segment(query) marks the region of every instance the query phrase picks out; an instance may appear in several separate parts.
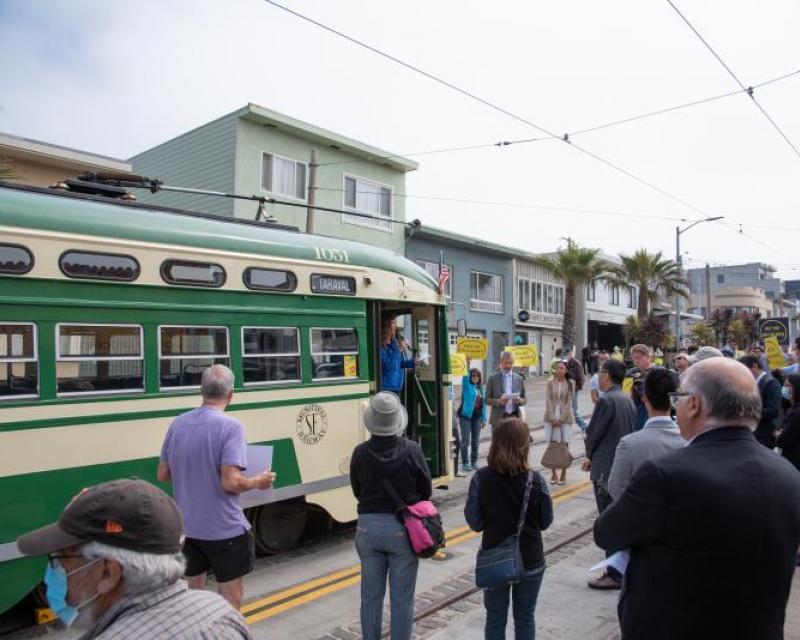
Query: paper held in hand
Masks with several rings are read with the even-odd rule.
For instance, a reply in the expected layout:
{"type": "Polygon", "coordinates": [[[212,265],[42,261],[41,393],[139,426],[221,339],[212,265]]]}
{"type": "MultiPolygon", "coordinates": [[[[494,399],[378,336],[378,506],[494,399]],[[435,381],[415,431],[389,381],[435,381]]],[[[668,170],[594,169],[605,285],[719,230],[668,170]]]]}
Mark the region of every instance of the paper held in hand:
{"type": "MultiPolygon", "coordinates": [[[[272,470],[272,463],[274,447],[262,445],[247,445],[247,469],[242,472],[247,477],[252,477],[261,473],[272,470]]],[[[269,488],[264,490],[256,489],[244,492],[240,496],[241,505],[245,508],[274,501],[274,488],[269,488]]]]}

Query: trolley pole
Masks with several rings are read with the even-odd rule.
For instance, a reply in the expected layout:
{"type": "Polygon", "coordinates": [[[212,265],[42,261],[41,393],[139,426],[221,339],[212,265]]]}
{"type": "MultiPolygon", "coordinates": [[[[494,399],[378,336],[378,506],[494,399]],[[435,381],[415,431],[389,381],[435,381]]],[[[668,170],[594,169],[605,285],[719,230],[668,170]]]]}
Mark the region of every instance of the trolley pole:
{"type": "Polygon", "coordinates": [[[309,169],[309,176],[307,192],[307,204],[308,202],[306,221],[306,227],[305,231],[310,234],[314,232],[314,206],[316,201],[317,183],[317,169],[319,165],[318,151],[312,148],[309,169]]]}

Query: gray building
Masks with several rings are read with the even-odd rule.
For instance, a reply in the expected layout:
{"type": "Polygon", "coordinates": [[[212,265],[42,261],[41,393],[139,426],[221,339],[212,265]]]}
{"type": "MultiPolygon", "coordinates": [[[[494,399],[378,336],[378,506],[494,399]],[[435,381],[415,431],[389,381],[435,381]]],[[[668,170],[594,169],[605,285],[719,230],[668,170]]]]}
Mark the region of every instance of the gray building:
{"type": "MultiPolygon", "coordinates": [[[[719,266],[709,268],[710,282],[710,290],[713,298],[714,292],[730,287],[753,287],[761,289],[772,300],[780,300],[783,294],[783,288],[782,281],[774,276],[776,268],[763,263],[746,263],[748,264],[719,266]]],[[[688,269],[686,273],[689,282],[691,294],[705,295],[707,288],[707,274],[705,268],[688,269]]]]}
{"type": "Polygon", "coordinates": [[[514,333],[513,259],[518,253],[508,248],[432,227],[422,227],[414,232],[406,240],[406,257],[415,261],[438,279],[440,251],[450,271],[450,280],[446,287],[445,294],[449,300],[449,336],[451,351],[455,351],[457,332],[456,323],[460,318],[466,321],[468,336],[489,339],[488,362],[472,362],[487,374],[495,370],[502,350],[508,345],[513,344],[514,333]]]}

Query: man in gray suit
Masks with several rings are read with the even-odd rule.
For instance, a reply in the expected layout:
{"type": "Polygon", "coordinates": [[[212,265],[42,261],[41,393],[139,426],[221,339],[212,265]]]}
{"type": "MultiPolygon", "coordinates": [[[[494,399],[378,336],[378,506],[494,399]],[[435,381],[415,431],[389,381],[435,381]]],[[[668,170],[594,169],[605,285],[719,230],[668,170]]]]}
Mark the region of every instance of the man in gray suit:
{"type": "MultiPolygon", "coordinates": [[[[601,368],[599,375],[599,385],[604,394],[598,400],[585,434],[585,444],[586,458],[582,467],[584,471],[590,471],[590,478],[593,483],[598,510],[601,514],[611,503],[612,499],[608,492],[608,481],[613,463],[617,446],[622,437],[634,431],[637,417],[637,411],[631,398],[620,389],[626,374],[625,364],[610,358],[601,368]]],[[[589,581],[589,587],[601,589],[621,589],[621,575],[613,567],[609,567],[603,576],[589,581]]]]}
{"type": "Polygon", "coordinates": [[[636,471],[645,462],[687,445],[670,415],[671,402],[669,394],[678,391],[680,382],[677,373],[663,368],[654,368],[646,376],[644,382],[644,401],[649,417],[642,430],[624,436],[618,443],[608,482],[608,492],[615,501],[620,496],[636,471]]]}
{"type": "Polygon", "coordinates": [[[507,351],[503,351],[500,356],[500,370],[489,377],[487,382],[485,400],[491,410],[489,422],[493,426],[497,426],[502,419],[509,417],[522,417],[520,407],[526,405],[526,396],[524,378],[520,375],[513,372],[514,358],[513,354],[507,351]]]}

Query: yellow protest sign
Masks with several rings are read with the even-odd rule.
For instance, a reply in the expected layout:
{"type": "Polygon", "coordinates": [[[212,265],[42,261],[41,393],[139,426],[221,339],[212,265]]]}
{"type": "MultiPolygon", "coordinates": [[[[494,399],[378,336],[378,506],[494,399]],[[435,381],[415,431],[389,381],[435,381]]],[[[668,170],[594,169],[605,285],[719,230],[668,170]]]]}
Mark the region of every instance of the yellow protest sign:
{"type": "Polygon", "coordinates": [[[455,377],[458,376],[463,376],[467,375],[467,364],[465,355],[461,353],[450,353],[450,359],[451,375],[455,377]]]}
{"type": "Polygon", "coordinates": [[[478,338],[458,337],[456,341],[456,352],[464,355],[467,360],[486,360],[488,352],[488,339],[482,338],[478,338]]]}
{"type": "Polygon", "coordinates": [[[777,337],[772,336],[764,339],[764,343],[768,364],[770,370],[786,366],[784,355],[781,349],[779,341],[777,337]]]}
{"type": "Polygon", "coordinates": [[[537,365],[539,360],[538,351],[536,345],[516,345],[514,346],[506,346],[505,349],[514,355],[514,366],[523,367],[533,367],[537,365]]]}
{"type": "Polygon", "coordinates": [[[357,377],[357,359],[355,355],[344,355],[344,377],[357,377]]]}

